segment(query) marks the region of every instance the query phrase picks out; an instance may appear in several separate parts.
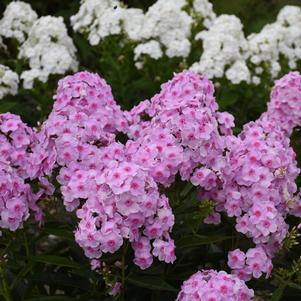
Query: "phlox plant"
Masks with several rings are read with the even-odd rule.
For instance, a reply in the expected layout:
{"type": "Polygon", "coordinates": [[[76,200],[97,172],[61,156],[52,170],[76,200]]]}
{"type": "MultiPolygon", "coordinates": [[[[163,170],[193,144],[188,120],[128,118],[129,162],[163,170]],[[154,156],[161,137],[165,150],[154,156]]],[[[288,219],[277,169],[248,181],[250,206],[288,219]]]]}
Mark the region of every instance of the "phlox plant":
{"type": "Polygon", "coordinates": [[[301,151],[301,77],[300,72],[301,44],[301,12],[299,0],[259,1],[157,0],[143,0],[21,1],[2,0],[0,4],[0,300],[9,301],[122,301],[161,300],[180,301],[301,300],[300,218],[301,214],[300,169],[301,151]]]}
{"type": "Polygon", "coordinates": [[[161,91],[128,111],[123,111],[114,99],[110,86],[99,75],[83,71],[59,80],[52,111],[43,124],[36,128],[29,128],[18,116],[8,113],[0,115],[1,145],[1,221],[3,248],[3,261],[1,266],[2,294],[5,300],[38,298],[43,295],[50,299],[72,297],[79,300],[101,298],[109,300],[139,300],[144,293],[146,298],[165,298],[171,300],[253,300],[256,294],[265,298],[272,294],[272,288],[267,286],[271,293],[256,287],[257,281],[270,285],[268,280],[273,272],[273,261],[281,251],[289,234],[288,216],[300,216],[300,200],[295,182],[299,172],[295,153],[290,145],[290,136],[301,120],[301,75],[297,72],[291,72],[278,81],[272,91],[268,109],[254,122],[248,122],[238,136],[233,134],[234,117],[227,112],[220,112],[214,94],[214,86],[210,80],[191,71],[183,71],[161,86],[161,91]],[[151,293],[141,291],[139,287],[146,287],[151,293]]]}

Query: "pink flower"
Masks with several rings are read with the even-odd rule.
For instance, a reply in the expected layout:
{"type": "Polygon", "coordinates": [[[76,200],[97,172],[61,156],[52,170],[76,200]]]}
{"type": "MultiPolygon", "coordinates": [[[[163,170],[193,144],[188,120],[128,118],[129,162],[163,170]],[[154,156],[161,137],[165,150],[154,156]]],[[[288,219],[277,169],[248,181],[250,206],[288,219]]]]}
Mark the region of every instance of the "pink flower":
{"type": "Polygon", "coordinates": [[[112,288],[109,293],[109,295],[114,296],[115,296],[120,293],[121,288],[121,284],[120,282],[116,282],[112,288]]]}
{"type": "Polygon", "coordinates": [[[245,255],[241,250],[240,252],[239,248],[228,253],[228,264],[231,269],[240,269],[244,268],[245,264],[245,255]]]}
{"type": "Polygon", "coordinates": [[[204,270],[198,272],[194,274],[187,280],[183,284],[176,300],[177,301],[186,301],[199,300],[214,301],[231,300],[235,301],[246,300],[252,300],[254,296],[254,291],[247,287],[243,280],[239,279],[236,275],[230,275],[223,271],[218,272],[213,270],[204,270]]]}

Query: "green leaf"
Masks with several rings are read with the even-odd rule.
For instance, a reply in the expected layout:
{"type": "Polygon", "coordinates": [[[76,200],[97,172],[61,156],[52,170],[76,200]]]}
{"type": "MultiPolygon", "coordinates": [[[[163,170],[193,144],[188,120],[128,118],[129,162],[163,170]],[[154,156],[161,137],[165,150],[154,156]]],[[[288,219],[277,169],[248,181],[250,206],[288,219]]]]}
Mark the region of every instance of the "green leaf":
{"type": "Polygon", "coordinates": [[[0,105],[0,113],[5,113],[12,110],[12,108],[13,108],[18,104],[15,102],[12,101],[8,102],[2,102],[0,105]]]}
{"type": "Polygon", "coordinates": [[[195,186],[190,183],[187,183],[184,188],[180,193],[181,198],[182,197],[186,197],[191,190],[195,188],[195,186]]]}
{"type": "Polygon", "coordinates": [[[23,280],[26,275],[31,271],[34,265],[34,263],[30,263],[26,265],[25,265],[23,269],[21,269],[21,270],[12,283],[10,287],[11,287],[12,290],[20,281],[21,280],[23,280]]]}
{"type": "Polygon", "coordinates": [[[213,236],[194,235],[190,235],[192,236],[187,236],[182,238],[178,240],[176,244],[177,246],[177,248],[181,249],[195,247],[202,245],[205,245],[213,243],[219,242],[233,238],[231,236],[211,235],[213,236]]]}
{"type": "Polygon", "coordinates": [[[291,282],[292,283],[288,283],[288,286],[295,289],[301,290],[301,285],[296,284],[291,282]]]}
{"type": "Polygon", "coordinates": [[[286,285],[284,284],[282,285],[274,291],[274,292],[270,300],[271,301],[280,301],[283,295],[286,285]]]}
{"type": "Polygon", "coordinates": [[[66,229],[47,228],[46,227],[44,231],[48,234],[63,238],[65,239],[74,241],[74,237],[71,231],[66,230],[66,229]]]}
{"type": "Polygon", "coordinates": [[[37,255],[39,256],[30,257],[30,258],[32,261],[44,263],[59,266],[68,267],[78,269],[82,268],[81,267],[80,265],[72,260],[65,257],[52,255],[37,255]]]}
{"type": "Polygon", "coordinates": [[[136,286],[150,289],[151,290],[156,290],[167,291],[176,292],[177,290],[162,279],[154,276],[137,275],[127,278],[128,282],[136,286]]]}
{"type": "Polygon", "coordinates": [[[75,277],[71,274],[69,277],[65,271],[60,272],[62,273],[56,272],[55,273],[48,271],[44,272],[40,272],[39,274],[31,276],[30,280],[34,282],[38,282],[47,284],[58,285],[61,287],[68,287],[81,288],[81,289],[89,291],[90,287],[88,277],[85,278],[75,277]]]}
{"type": "Polygon", "coordinates": [[[65,296],[47,296],[45,297],[39,297],[35,298],[25,299],[25,301],[73,301],[77,299],[65,296]]]}

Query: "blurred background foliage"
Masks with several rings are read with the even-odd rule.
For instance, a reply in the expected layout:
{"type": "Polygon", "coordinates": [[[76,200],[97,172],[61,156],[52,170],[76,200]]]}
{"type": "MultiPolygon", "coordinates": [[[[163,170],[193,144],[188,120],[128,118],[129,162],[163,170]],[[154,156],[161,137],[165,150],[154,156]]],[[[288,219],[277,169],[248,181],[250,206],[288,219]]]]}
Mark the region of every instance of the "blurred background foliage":
{"type": "MultiPolygon", "coordinates": [[[[249,242],[234,230],[234,221],[228,218],[218,226],[206,226],[201,221],[208,213],[213,205],[209,202],[200,207],[196,199],[195,190],[187,184],[178,181],[171,190],[169,197],[176,216],[176,225],[173,234],[177,248],[177,261],[175,265],[167,265],[156,261],[150,269],[142,271],[132,264],[132,256],[130,248],[125,247],[116,254],[105,257],[107,268],[100,274],[90,271],[89,262],[73,238],[73,231],[76,226],[76,217],[71,214],[66,215],[59,195],[50,200],[43,200],[46,214],[45,223],[41,229],[29,221],[23,230],[12,233],[5,231],[0,241],[0,300],[11,301],[67,301],[72,300],[95,301],[112,301],[117,300],[140,301],[174,300],[182,282],[199,268],[227,269],[225,253],[239,244],[248,246],[249,242]],[[126,281],[126,294],[114,298],[106,295],[108,284],[117,281],[126,281]],[[124,261],[123,269],[115,262],[124,261]]],[[[142,100],[150,97],[159,90],[160,84],[171,78],[173,72],[182,70],[202,54],[202,49],[194,43],[192,53],[185,65],[176,59],[150,61],[141,72],[135,68],[133,61],[133,45],[127,43],[120,48],[118,36],[105,39],[98,47],[92,47],[84,37],[72,31],[69,17],[77,12],[81,2],[77,0],[27,0],[41,17],[45,15],[64,16],[69,32],[78,50],[80,69],[96,72],[105,78],[112,87],[113,93],[117,101],[124,109],[128,109],[142,100]]],[[[257,300],[266,300],[301,301],[301,247],[292,245],[300,239],[293,233],[286,244],[287,248],[281,251],[275,262],[275,276],[270,280],[260,279],[249,284],[256,290],[257,300]]],[[[260,87],[245,84],[233,85],[224,80],[220,80],[216,93],[221,110],[227,110],[235,115],[238,132],[247,121],[256,119],[265,108],[273,82],[262,80],[260,87]]],[[[279,10],[285,5],[301,5],[301,0],[212,0],[216,14],[234,14],[243,20],[245,35],[259,31],[266,24],[274,21],[279,10]]],[[[7,96],[0,101],[0,113],[8,111],[21,115],[24,121],[31,125],[44,120],[51,110],[57,82],[61,76],[52,76],[46,84],[36,82],[33,90],[20,89],[19,94],[15,96],[7,96]]],[[[13,45],[9,53],[0,53],[0,63],[4,62],[14,70],[20,70],[25,62],[17,62],[9,57],[15,52],[13,45]]],[[[145,9],[155,1],[152,0],[128,0],[126,5],[145,9]]],[[[296,150],[300,150],[300,133],[295,133],[293,144],[296,150]]],[[[0,11],[1,15],[10,0],[0,0],[0,11]]],[[[293,226],[299,222],[293,218],[290,222],[293,226]]]]}

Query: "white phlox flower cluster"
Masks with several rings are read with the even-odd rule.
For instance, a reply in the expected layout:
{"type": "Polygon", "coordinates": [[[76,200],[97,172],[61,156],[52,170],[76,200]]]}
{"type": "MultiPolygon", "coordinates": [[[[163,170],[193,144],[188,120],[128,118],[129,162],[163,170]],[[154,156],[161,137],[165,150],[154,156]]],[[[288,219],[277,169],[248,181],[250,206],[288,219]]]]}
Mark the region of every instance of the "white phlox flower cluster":
{"type": "MultiPolygon", "coordinates": [[[[281,69],[281,58],[286,58],[290,69],[295,69],[301,57],[301,8],[296,6],[285,6],[279,13],[275,22],[267,25],[258,33],[245,37],[241,20],[232,15],[221,15],[217,17],[209,0],[158,0],[145,11],[135,8],[128,8],[121,0],[81,0],[79,11],[71,17],[71,24],[74,31],[86,34],[91,45],[98,45],[104,38],[114,35],[120,35],[121,44],[127,39],[133,43],[135,65],[138,69],[142,69],[147,57],[156,60],[166,56],[170,58],[179,57],[185,60],[191,52],[191,43],[193,39],[200,40],[200,47],[203,51],[199,59],[191,65],[190,69],[201,74],[205,74],[211,79],[224,77],[234,84],[238,84],[242,82],[257,84],[261,83],[262,73],[269,74],[271,78],[277,78],[281,69]],[[192,29],[195,24],[204,28],[195,37],[192,29]]],[[[19,43],[19,58],[28,60],[30,69],[22,72],[21,76],[24,88],[31,88],[35,79],[46,82],[50,74],[64,74],[67,70],[76,71],[78,64],[76,57],[76,49],[68,33],[62,17],[38,17],[29,4],[19,1],[9,3],[0,22],[0,47],[5,47],[3,38],[15,38],[19,43]]]]}
{"type": "Polygon", "coordinates": [[[24,42],[34,22],[37,20],[38,16],[34,10],[33,10],[29,4],[21,1],[11,2],[6,8],[0,21],[0,36],[7,38],[14,38],[20,43],[24,42]]]}
{"type": "Polygon", "coordinates": [[[23,80],[23,84],[24,88],[28,89],[32,88],[34,80],[37,79],[43,82],[46,82],[50,74],[64,74],[67,70],[77,71],[78,63],[76,59],[76,49],[71,38],[68,35],[67,30],[62,17],[45,16],[38,19],[34,24],[29,33],[28,39],[21,45],[19,53],[19,58],[24,58],[28,60],[30,69],[22,72],[21,77],[23,80]]]}
{"type": "Polygon", "coordinates": [[[33,87],[33,82],[36,79],[46,82],[50,74],[64,74],[69,70],[76,71],[78,65],[75,54],[76,50],[72,40],[68,35],[67,30],[62,17],[53,17],[49,16],[38,18],[37,13],[33,10],[29,4],[21,1],[13,1],[7,6],[0,23],[0,47],[6,48],[2,38],[15,38],[18,42],[18,59],[27,59],[30,69],[23,71],[20,77],[23,81],[24,88],[28,89],[33,87]]]}
{"type": "Polygon", "coordinates": [[[85,0],[81,1],[81,5],[79,10],[77,14],[72,16],[70,20],[73,27],[74,31],[86,32],[88,35],[88,40],[91,45],[95,45],[99,44],[100,40],[108,36],[113,35],[120,34],[122,30],[121,24],[125,13],[118,0],[85,0]]]}
{"type": "Polygon", "coordinates": [[[134,41],[137,41],[141,39],[141,35],[142,25],[144,21],[144,15],[143,10],[134,8],[126,9],[119,0],[83,0],[81,4],[80,8],[77,14],[73,15],[70,20],[74,30],[83,33],[87,33],[89,42],[92,45],[98,45],[103,38],[113,35],[117,35],[122,33],[126,33],[127,37],[134,41]]]}
{"type": "Polygon", "coordinates": [[[2,99],[5,95],[10,94],[14,95],[17,94],[18,88],[19,78],[17,74],[17,73],[14,72],[8,67],[0,64],[0,99],[2,99]]]}
{"type": "Polygon", "coordinates": [[[191,32],[192,17],[188,15],[189,14],[182,9],[186,4],[186,0],[180,0],[176,1],[170,0],[158,0],[156,3],[149,7],[148,11],[146,12],[141,34],[142,39],[154,39],[159,41],[166,49],[166,55],[169,57],[188,57],[190,50],[190,42],[189,40],[191,32]]]}
{"type": "Polygon", "coordinates": [[[238,83],[243,80],[248,81],[250,80],[250,73],[245,61],[248,48],[248,44],[243,32],[243,27],[240,19],[232,15],[221,15],[215,19],[212,25],[208,30],[202,31],[195,38],[202,40],[204,49],[199,62],[194,63],[191,67],[191,70],[202,74],[206,74],[209,78],[222,78],[225,74],[227,78],[234,83],[238,83]]]}
{"type": "Polygon", "coordinates": [[[148,9],[145,14],[141,9],[126,8],[120,1],[112,0],[85,0],[81,2],[81,6],[77,14],[71,17],[71,23],[75,31],[87,33],[89,41],[91,45],[96,45],[100,43],[101,39],[111,35],[124,34],[128,38],[138,44],[135,50],[135,59],[138,61],[140,57],[139,54],[147,54],[152,58],[158,59],[163,56],[165,49],[165,54],[169,57],[186,57],[189,55],[191,46],[189,40],[191,32],[192,17],[182,9],[187,4],[186,0],[180,0],[176,1],[170,0],[159,0],[148,9]]]}
{"type": "Polygon", "coordinates": [[[277,77],[281,69],[280,60],[281,55],[287,59],[290,68],[292,69],[296,68],[297,61],[301,59],[301,8],[296,6],[285,6],[278,14],[276,22],[266,25],[258,34],[251,34],[248,38],[250,54],[250,61],[257,66],[264,64],[269,68],[272,78],[277,77]]]}

